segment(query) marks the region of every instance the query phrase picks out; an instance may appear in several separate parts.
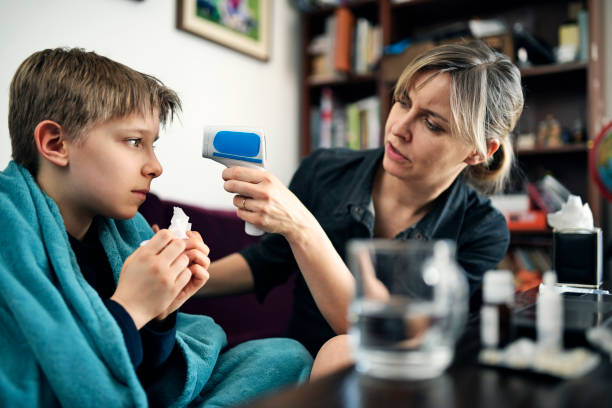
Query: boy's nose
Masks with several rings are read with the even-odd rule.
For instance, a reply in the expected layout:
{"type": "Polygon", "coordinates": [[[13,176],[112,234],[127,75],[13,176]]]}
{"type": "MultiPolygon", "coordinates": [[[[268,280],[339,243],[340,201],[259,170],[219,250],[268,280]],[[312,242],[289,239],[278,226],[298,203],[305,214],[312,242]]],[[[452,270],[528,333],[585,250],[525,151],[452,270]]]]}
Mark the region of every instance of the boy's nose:
{"type": "Polygon", "coordinates": [[[151,156],[143,168],[143,173],[148,176],[150,176],[153,178],[159,177],[162,173],[163,172],[163,168],[161,164],[158,160],[155,154],[151,154],[151,156]]]}

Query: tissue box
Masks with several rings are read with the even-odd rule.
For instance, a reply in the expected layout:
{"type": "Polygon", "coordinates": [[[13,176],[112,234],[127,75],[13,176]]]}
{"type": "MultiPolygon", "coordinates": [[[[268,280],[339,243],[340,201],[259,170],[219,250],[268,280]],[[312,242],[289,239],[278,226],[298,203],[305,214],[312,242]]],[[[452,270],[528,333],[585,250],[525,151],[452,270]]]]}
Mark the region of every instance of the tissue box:
{"type": "Polygon", "coordinates": [[[559,284],[582,287],[595,288],[599,287],[603,283],[602,268],[602,235],[600,227],[592,229],[575,229],[553,230],[553,267],[557,274],[559,284]]]}

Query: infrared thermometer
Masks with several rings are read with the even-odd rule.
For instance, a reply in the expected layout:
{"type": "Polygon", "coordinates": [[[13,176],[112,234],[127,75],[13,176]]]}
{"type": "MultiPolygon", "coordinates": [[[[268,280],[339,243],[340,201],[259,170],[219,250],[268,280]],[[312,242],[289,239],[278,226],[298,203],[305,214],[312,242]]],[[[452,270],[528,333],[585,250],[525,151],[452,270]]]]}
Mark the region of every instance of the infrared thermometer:
{"type": "MultiPolygon", "coordinates": [[[[263,130],[243,127],[218,127],[209,126],[204,129],[202,157],[214,160],[228,167],[239,166],[260,169],[264,169],[265,163],[265,138],[263,130]]],[[[258,236],[264,233],[248,222],[245,225],[245,232],[250,235],[258,236]]]]}

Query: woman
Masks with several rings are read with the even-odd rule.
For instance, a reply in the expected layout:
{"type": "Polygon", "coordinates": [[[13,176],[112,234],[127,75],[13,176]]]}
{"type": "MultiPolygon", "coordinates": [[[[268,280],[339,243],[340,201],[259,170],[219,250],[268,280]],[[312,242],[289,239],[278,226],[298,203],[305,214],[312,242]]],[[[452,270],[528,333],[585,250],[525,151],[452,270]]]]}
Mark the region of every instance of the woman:
{"type": "Polygon", "coordinates": [[[213,263],[210,268],[210,281],[201,292],[219,294],[254,289],[260,300],[274,286],[285,281],[297,265],[299,269],[289,336],[300,340],[314,356],[327,339],[347,331],[346,313],[353,294],[354,280],[343,260],[346,243],[353,238],[425,239],[452,239],[457,244],[457,259],[466,272],[472,294],[477,290],[484,272],[496,266],[506,252],[509,236],[504,218],[474,187],[483,192],[499,190],[507,180],[513,157],[510,135],[522,110],[523,100],[519,71],[508,58],[490,49],[481,42],[440,46],[419,57],[403,71],[394,92],[394,102],[386,123],[383,148],[365,151],[338,149],[318,150],[305,159],[295,174],[288,190],[274,176],[266,172],[238,167],[226,169],[223,173],[226,190],[236,194],[234,201],[239,217],[270,233],[258,244],[213,263]]]}

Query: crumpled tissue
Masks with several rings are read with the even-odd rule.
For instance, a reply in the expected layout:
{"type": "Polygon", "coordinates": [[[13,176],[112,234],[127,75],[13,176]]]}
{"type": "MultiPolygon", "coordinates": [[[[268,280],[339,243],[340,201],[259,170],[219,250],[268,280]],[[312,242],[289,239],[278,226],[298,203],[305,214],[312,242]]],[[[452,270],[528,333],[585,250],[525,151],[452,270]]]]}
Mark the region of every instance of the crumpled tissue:
{"type": "MultiPolygon", "coordinates": [[[[168,230],[174,234],[176,238],[188,239],[186,232],[191,230],[191,226],[192,224],[188,222],[189,218],[180,207],[175,206],[172,218],[168,230]]],[[[145,240],[140,243],[140,247],[144,245],[150,240],[145,240]]]]}
{"type": "Polygon", "coordinates": [[[173,211],[174,210],[170,225],[168,228],[168,230],[174,233],[177,238],[188,239],[186,232],[191,230],[191,223],[188,222],[189,218],[180,207],[173,207],[173,211]]]}
{"type": "Polygon", "coordinates": [[[555,230],[578,229],[582,229],[593,230],[594,225],[592,212],[587,202],[583,205],[580,196],[570,195],[567,201],[558,212],[547,214],[547,221],[549,226],[555,230]]]}

